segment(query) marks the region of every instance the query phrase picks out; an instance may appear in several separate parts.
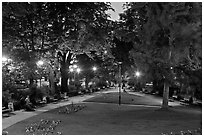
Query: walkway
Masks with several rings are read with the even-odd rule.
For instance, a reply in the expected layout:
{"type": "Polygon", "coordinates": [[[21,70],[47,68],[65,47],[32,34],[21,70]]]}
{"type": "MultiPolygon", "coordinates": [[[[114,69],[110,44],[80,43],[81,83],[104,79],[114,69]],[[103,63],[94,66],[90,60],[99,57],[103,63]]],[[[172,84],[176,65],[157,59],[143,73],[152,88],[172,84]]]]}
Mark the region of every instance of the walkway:
{"type": "MultiPolygon", "coordinates": [[[[146,99],[150,98],[148,99],[154,99],[154,101],[160,103],[158,104],[162,104],[163,99],[162,98],[162,97],[151,95],[139,92],[132,92],[129,90],[128,89],[127,93],[130,94],[138,96],[148,98],[146,99]]],[[[179,101],[174,100],[173,102],[171,101],[168,102],[169,106],[182,106],[179,101]]]]}
{"type": "Polygon", "coordinates": [[[11,112],[15,115],[9,116],[11,117],[3,118],[2,121],[2,129],[4,129],[14,124],[31,117],[42,113],[56,108],[70,104],[73,102],[74,103],[79,103],[85,100],[95,96],[96,95],[100,93],[98,92],[96,92],[90,95],[77,96],[71,97],[66,101],[67,100],[62,100],[61,102],[55,103],[46,104],[46,106],[39,108],[36,109],[36,111],[26,112],[28,111],[22,110],[11,112]]]}
{"type": "MultiPolygon", "coordinates": [[[[109,88],[111,89],[99,91],[88,95],[78,96],[71,97],[66,101],[67,100],[63,100],[57,103],[54,103],[46,104],[46,106],[39,108],[35,111],[29,112],[22,110],[11,112],[15,115],[9,116],[11,117],[3,118],[2,121],[2,129],[4,129],[14,124],[31,117],[42,113],[53,109],[58,108],[72,103],[79,103],[83,101],[93,97],[99,94],[103,93],[118,92],[118,88],[109,88]]],[[[135,92],[127,91],[128,94],[132,94],[138,96],[147,98],[151,99],[155,98],[154,102],[155,101],[162,102],[162,98],[156,97],[151,95],[147,95],[143,93],[137,92],[135,92]]],[[[176,101],[174,102],[169,102],[169,105],[172,106],[180,106],[180,103],[176,101]]],[[[144,108],[144,105],[135,105],[138,106],[143,106],[144,108]]],[[[133,106],[135,106],[134,104],[133,106]]],[[[148,107],[147,105],[146,107],[148,107]]],[[[152,107],[154,107],[153,105],[152,107]]],[[[158,107],[157,105],[156,107],[158,107]]]]}

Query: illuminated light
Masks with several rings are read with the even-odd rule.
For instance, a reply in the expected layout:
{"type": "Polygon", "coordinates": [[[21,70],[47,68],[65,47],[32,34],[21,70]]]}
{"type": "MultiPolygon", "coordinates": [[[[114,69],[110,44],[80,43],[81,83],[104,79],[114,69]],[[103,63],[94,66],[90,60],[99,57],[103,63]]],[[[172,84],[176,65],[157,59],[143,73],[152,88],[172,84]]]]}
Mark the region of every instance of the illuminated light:
{"type": "Polygon", "coordinates": [[[94,70],[92,71],[96,71],[97,69],[98,68],[94,66],[92,69],[94,70]]]}
{"type": "Polygon", "coordinates": [[[107,51],[105,49],[104,54],[107,54],[107,51]]]}
{"type": "Polygon", "coordinates": [[[135,74],[138,78],[141,74],[140,73],[140,72],[137,71],[135,74]]]}
{"type": "Polygon", "coordinates": [[[72,68],[70,68],[70,72],[73,72],[75,70],[72,68]]]}
{"type": "Polygon", "coordinates": [[[71,64],[73,64],[74,63],[73,59],[70,63],[71,64]]]}
{"type": "Polygon", "coordinates": [[[9,60],[5,57],[2,57],[2,61],[5,62],[9,60]]]}
{"type": "Polygon", "coordinates": [[[37,63],[37,65],[41,66],[42,65],[45,63],[41,60],[40,59],[37,63]]]}
{"type": "Polygon", "coordinates": [[[48,27],[51,27],[52,25],[53,24],[48,24],[48,27]]]}
{"type": "Polygon", "coordinates": [[[73,68],[77,68],[78,66],[77,65],[73,65],[73,68]]]}
{"type": "Polygon", "coordinates": [[[78,73],[82,72],[81,71],[80,67],[79,69],[78,67],[76,71],[78,72],[76,73],[78,73]]]}
{"type": "Polygon", "coordinates": [[[152,86],[154,84],[152,83],[146,83],[147,86],[152,86]]]}

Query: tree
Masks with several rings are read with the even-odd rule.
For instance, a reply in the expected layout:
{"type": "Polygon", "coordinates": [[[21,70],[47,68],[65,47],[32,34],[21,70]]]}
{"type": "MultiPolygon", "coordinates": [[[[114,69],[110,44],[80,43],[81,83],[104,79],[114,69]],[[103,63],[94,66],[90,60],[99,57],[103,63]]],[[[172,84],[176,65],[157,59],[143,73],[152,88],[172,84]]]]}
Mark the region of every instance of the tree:
{"type": "MultiPolygon", "coordinates": [[[[128,70],[133,64],[131,59],[129,55],[131,48],[132,50],[133,44],[132,42],[128,42],[122,39],[118,38],[116,37],[118,36],[114,37],[113,42],[111,42],[115,45],[111,48],[112,55],[114,56],[114,61],[117,62],[122,62],[122,74],[125,74],[126,70],[128,70]]],[[[117,28],[116,29],[117,31],[117,28]]]]}
{"type": "Polygon", "coordinates": [[[2,30],[3,34],[2,38],[3,40],[3,48],[7,49],[10,53],[10,57],[16,62],[22,65],[23,69],[23,74],[25,78],[30,80],[30,87],[32,87],[33,83],[36,78],[37,72],[36,74],[37,67],[36,62],[48,52],[52,52],[56,46],[56,42],[57,37],[53,36],[55,32],[54,32],[49,23],[52,22],[52,18],[49,18],[50,16],[49,12],[45,3],[17,3],[3,2],[3,23],[2,30]]]}
{"type": "Polygon", "coordinates": [[[61,88],[62,92],[67,92],[68,88],[67,87],[68,74],[67,72],[71,61],[75,58],[76,54],[85,53],[89,54],[91,51],[96,50],[98,55],[103,55],[103,50],[110,46],[109,42],[111,26],[111,21],[107,20],[108,16],[105,11],[111,8],[109,4],[100,2],[92,3],[77,3],[73,2],[63,3],[48,3],[50,2],[37,3],[33,2],[29,3],[12,3],[5,2],[3,5],[3,46],[9,48],[15,57],[20,62],[24,62],[27,67],[29,72],[28,77],[30,80],[30,84],[32,86],[36,68],[37,70],[36,62],[40,59],[45,55],[50,54],[54,55],[57,51],[57,57],[60,64],[61,78],[61,88]]]}
{"type": "Polygon", "coordinates": [[[88,83],[94,80],[95,79],[99,80],[99,82],[104,83],[104,81],[110,81],[114,80],[111,78],[114,78],[113,73],[114,70],[113,65],[114,58],[109,55],[105,55],[100,57],[100,56],[95,55],[95,52],[91,52],[92,54],[90,58],[88,55],[84,54],[77,55],[77,63],[82,70],[82,73],[80,74],[84,79],[85,77],[85,87],[88,88],[88,83]],[[94,72],[93,67],[96,67],[96,69],[94,72]]]}
{"type": "Polygon", "coordinates": [[[173,2],[171,3],[131,3],[127,4],[127,9],[124,14],[121,15],[121,19],[124,23],[124,28],[120,31],[124,31],[129,32],[122,36],[124,37],[128,37],[134,42],[134,46],[131,55],[137,65],[143,67],[148,70],[151,70],[153,66],[155,70],[160,73],[157,73],[160,79],[163,79],[164,83],[163,102],[162,107],[167,109],[168,105],[168,101],[169,87],[172,82],[174,74],[173,73],[175,67],[182,65],[192,70],[196,70],[201,69],[201,62],[202,58],[201,49],[201,7],[202,3],[179,3],[173,2]]]}
{"type": "Polygon", "coordinates": [[[85,77],[85,88],[88,89],[88,84],[91,80],[92,79],[94,78],[95,74],[95,73],[92,69],[93,66],[98,66],[97,62],[92,58],[89,57],[85,54],[79,54],[81,55],[77,55],[77,59],[78,61],[77,63],[82,70],[82,74],[81,74],[84,79],[85,77]]]}
{"type": "Polygon", "coordinates": [[[108,16],[105,11],[111,8],[109,4],[98,2],[94,3],[50,3],[49,6],[52,11],[52,15],[57,19],[53,22],[53,26],[57,26],[56,29],[59,33],[60,37],[60,41],[58,45],[58,50],[57,54],[60,65],[61,76],[61,92],[68,92],[67,81],[69,76],[68,71],[70,64],[71,66],[71,61],[75,58],[77,54],[85,53],[90,56],[90,51],[97,51],[96,54],[100,56],[100,55],[104,56],[102,51],[110,46],[109,42],[110,36],[111,26],[111,21],[107,20],[108,16]]]}

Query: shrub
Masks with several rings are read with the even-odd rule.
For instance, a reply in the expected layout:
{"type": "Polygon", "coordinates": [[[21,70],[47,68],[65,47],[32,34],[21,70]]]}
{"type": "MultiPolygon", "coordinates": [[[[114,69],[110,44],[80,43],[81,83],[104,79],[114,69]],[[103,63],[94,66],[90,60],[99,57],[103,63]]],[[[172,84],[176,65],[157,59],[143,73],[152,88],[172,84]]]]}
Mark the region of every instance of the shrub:
{"type": "Polygon", "coordinates": [[[10,99],[10,95],[9,92],[3,92],[2,97],[2,106],[6,107],[7,108],[8,108],[8,104],[10,99]]]}
{"type": "Polygon", "coordinates": [[[30,98],[31,104],[32,102],[35,106],[37,104],[36,101],[38,100],[42,100],[45,95],[48,95],[45,93],[47,93],[46,89],[49,89],[44,87],[40,88],[33,87],[29,90],[31,90],[30,98]]]}

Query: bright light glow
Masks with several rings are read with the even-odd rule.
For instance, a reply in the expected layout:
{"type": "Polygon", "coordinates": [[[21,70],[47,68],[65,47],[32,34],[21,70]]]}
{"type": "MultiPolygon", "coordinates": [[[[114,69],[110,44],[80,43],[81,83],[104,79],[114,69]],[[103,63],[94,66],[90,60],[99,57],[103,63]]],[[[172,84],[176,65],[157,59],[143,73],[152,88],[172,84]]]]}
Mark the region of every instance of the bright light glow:
{"type": "Polygon", "coordinates": [[[77,68],[78,67],[75,63],[75,65],[73,65],[73,68],[77,68]]]}
{"type": "Polygon", "coordinates": [[[70,64],[73,64],[74,63],[73,59],[71,62],[70,60],[70,64]]]}
{"type": "Polygon", "coordinates": [[[78,73],[82,72],[81,71],[80,67],[79,69],[78,67],[76,71],[78,72],[76,73],[78,73]]]}
{"type": "Polygon", "coordinates": [[[70,68],[70,72],[73,72],[75,70],[72,68],[70,68]]]}
{"type": "Polygon", "coordinates": [[[139,77],[141,75],[140,72],[136,71],[138,72],[135,72],[136,77],[139,77]]]}
{"type": "Polygon", "coordinates": [[[92,69],[94,70],[92,71],[96,71],[97,69],[98,68],[94,66],[92,69]]]}
{"type": "Polygon", "coordinates": [[[40,59],[37,63],[38,66],[40,66],[44,64],[45,63],[41,60],[40,59]]]}
{"type": "Polygon", "coordinates": [[[5,62],[9,60],[5,57],[2,57],[2,61],[5,62]]]}
{"type": "Polygon", "coordinates": [[[154,84],[150,83],[146,83],[147,86],[152,86],[154,84]]]}
{"type": "Polygon", "coordinates": [[[104,54],[107,54],[107,51],[105,49],[104,54]]]}
{"type": "Polygon", "coordinates": [[[2,61],[3,63],[7,63],[12,61],[12,59],[10,59],[4,56],[3,58],[2,56],[2,61]]]}

